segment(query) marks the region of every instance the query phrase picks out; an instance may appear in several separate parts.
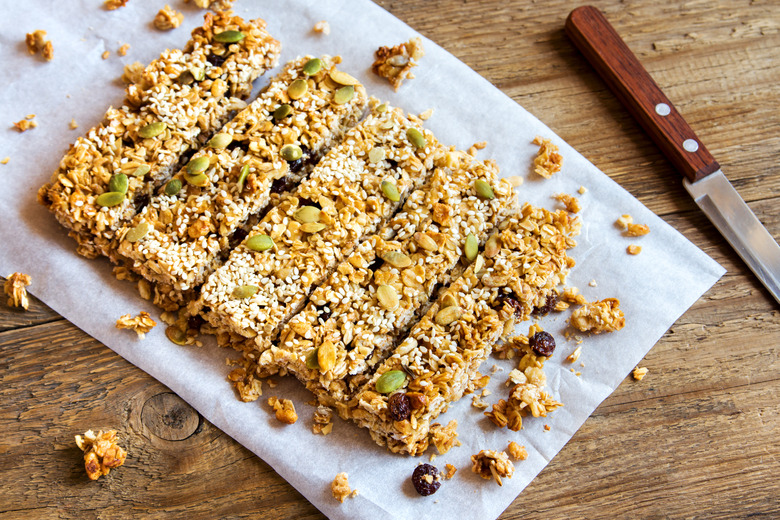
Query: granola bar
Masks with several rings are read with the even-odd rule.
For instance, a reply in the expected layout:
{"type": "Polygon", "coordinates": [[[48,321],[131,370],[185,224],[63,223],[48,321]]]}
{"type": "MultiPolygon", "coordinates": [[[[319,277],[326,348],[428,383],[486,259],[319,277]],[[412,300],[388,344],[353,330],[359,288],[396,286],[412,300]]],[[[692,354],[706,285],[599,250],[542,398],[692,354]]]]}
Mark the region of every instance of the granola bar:
{"type": "Polygon", "coordinates": [[[506,217],[517,201],[512,186],[499,179],[497,166],[491,161],[478,161],[466,153],[450,151],[441,158],[440,165],[422,187],[408,197],[402,211],[392,218],[379,232],[362,243],[312,295],[306,308],[287,323],[280,334],[279,346],[266,351],[259,360],[262,370],[276,364],[293,373],[326,404],[345,403],[370,375],[370,370],[385,358],[397,337],[419,315],[437,286],[448,283],[464,258],[464,243],[469,233],[484,243],[493,227],[506,217]],[[491,187],[491,199],[480,196],[475,187],[480,181],[491,187]],[[314,354],[323,359],[321,363],[306,362],[314,354]],[[391,294],[389,303],[385,294],[391,294]]]}
{"type": "Polygon", "coordinates": [[[134,219],[117,232],[119,254],[132,269],[170,294],[168,300],[182,302],[182,293],[201,285],[219,263],[220,255],[226,253],[237,230],[269,205],[273,194],[295,186],[301,178],[306,177],[320,157],[362,117],[367,103],[365,89],[359,83],[352,86],[353,94],[350,99],[337,104],[335,97],[340,86],[331,79],[331,71],[338,77],[335,60],[327,56],[316,58],[309,56],[291,61],[259,97],[231,121],[190,161],[134,219]],[[295,92],[295,84],[307,87],[304,93],[295,92]],[[200,160],[202,173],[191,175],[200,160]],[[290,149],[301,156],[296,158],[286,155],[290,149]]]}
{"type": "Polygon", "coordinates": [[[476,261],[445,291],[393,352],[377,369],[373,376],[359,391],[348,407],[336,407],[339,413],[368,428],[376,443],[386,444],[391,451],[418,455],[427,449],[431,422],[452,402],[462,397],[471,380],[479,377],[477,369],[490,353],[493,344],[513,326],[516,320],[526,319],[534,308],[543,306],[575,262],[565,252],[576,244],[572,238],[579,230],[579,221],[561,210],[554,213],[525,204],[522,209],[499,225],[499,250],[482,262],[476,261]],[[412,408],[407,418],[398,417],[389,406],[392,395],[406,394],[412,408]],[[387,380],[401,376],[401,385],[388,392],[387,380]]]}
{"type": "Polygon", "coordinates": [[[79,243],[78,253],[91,258],[101,255],[111,256],[113,239],[120,226],[133,217],[137,209],[144,206],[156,188],[168,180],[175,170],[182,155],[196,149],[221,127],[234,111],[246,105],[241,99],[251,92],[253,79],[275,65],[280,51],[280,44],[265,31],[265,22],[261,20],[245,21],[226,12],[215,15],[208,13],[203,26],[193,30],[191,39],[183,50],[166,50],[128,85],[124,107],[108,109],[102,123],[77,140],[63,158],[51,181],[38,191],[39,201],[53,212],[58,220],[79,243]],[[244,36],[238,41],[228,43],[219,35],[229,30],[244,36]]]}
{"type": "Polygon", "coordinates": [[[374,104],[372,112],[366,119],[346,134],[344,140],[324,157],[295,193],[270,210],[242,244],[233,250],[227,262],[210,276],[202,288],[200,298],[195,306],[217,331],[220,343],[231,342],[230,333],[239,338],[255,338],[254,348],[262,351],[269,347],[283,324],[302,307],[309,293],[324,280],[342,259],[349,255],[361,237],[375,232],[383,220],[392,214],[407,194],[423,183],[434,167],[435,159],[446,152],[430,132],[421,128],[421,122],[413,116],[405,116],[400,109],[374,104]],[[271,239],[274,247],[265,251],[252,251],[247,242],[263,235],[271,239]]]}

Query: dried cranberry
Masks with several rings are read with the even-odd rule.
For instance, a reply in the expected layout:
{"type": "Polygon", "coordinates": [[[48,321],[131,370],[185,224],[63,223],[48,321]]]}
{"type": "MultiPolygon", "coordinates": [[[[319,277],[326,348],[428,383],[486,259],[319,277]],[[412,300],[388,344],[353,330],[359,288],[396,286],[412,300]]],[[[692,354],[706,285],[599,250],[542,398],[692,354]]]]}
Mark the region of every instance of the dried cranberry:
{"type": "Polygon", "coordinates": [[[440,488],[441,484],[439,477],[439,472],[437,468],[429,464],[424,463],[416,467],[412,476],[412,482],[416,491],[422,496],[428,496],[434,493],[440,488]]]}
{"type": "Polygon", "coordinates": [[[544,331],[536,332],[529,340],[529,345],[536,355],[548,357],[552,355],[556,346],[555,341],[552,335],[544,331]]]}
{"type": "Polygon", "coordinates": [[[523,307],[521,303],[515,298],[508,294],[498,296],[499,310],[506,304],[510,305],[514,311],[514,314],[517,319],[521,319],[523,316],[523,307]]]}
{"type": "Polygon", "coordinates": [[[534,313],[540,315],[545,315],[552,311],[555,307],[558,301],[558,297],[556,294],[552,294],[547,297],[545,304],[543,306],[535,308],[534,313]]]}
{"type": "Polygon", "coordinates": [[[390,418],[394,421],[402,421],[408,419],[411,413],[411,402],[408,396],[403,392],[398,392],[392,395],[391,395],[388,401],[388,407],[390,418]]]}

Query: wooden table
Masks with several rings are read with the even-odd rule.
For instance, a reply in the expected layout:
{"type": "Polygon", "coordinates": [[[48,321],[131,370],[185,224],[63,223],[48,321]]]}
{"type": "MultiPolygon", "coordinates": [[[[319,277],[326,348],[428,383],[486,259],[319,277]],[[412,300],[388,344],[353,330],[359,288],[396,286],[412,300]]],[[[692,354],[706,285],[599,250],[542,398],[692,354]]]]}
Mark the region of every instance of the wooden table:
{"type": "MultiPolygon", "coordinates": [[[[563,0],[537,1],[380,1],[380,5],[450,51],[538,117],[586,157],[728,270],[727,274],[675,323],[641,363],[651,371],[641,383],[628,378],[600,407],[539,477],[517,498],[501,518],[780,518],[780,392],[780,308],[685,193],[673,170],[562,33],[564,18],[577,4],[563,0]]],[[[206,421],[162,385],[34,299],[28,312],[13,310],[0,301],[0,483],[0,518],[101,518],[158,517],[299,519],[323,516],[262,461],[206,421]],[[72,435],[87,425],[119,426],[133,456],[126,466],[96,484],[87,480],[72,435]]],[[[724,168],[725,173],[777,240],[780,230],[780,3],[771,1],[650,2],[607,0],[597,3],[724,168]]]]}

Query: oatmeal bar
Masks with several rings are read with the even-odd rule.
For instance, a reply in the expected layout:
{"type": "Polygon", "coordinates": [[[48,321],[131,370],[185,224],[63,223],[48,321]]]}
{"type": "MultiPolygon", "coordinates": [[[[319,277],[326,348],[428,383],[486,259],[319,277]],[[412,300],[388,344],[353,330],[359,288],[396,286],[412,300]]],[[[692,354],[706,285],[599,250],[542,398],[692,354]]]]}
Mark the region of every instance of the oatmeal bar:
{"type": "Polygon", "coordinates": [[[462,261],[468,262],[464,255],[464,244],[470,234],[483,244],[490,232],[516,205],[516,197],[512,186],[499,180],[497,166],[491,161],[479,161],[464,152],[449,151],[426,183],[407,198],[402,211],[392,218],[379,232],[362,243],[312,295],[306,308],[287,323],[280,334],[279,346],[266,351],[260,359],[261,367],[279,365],[294,374],[325,403],[331,405],[335,401],[345,403],[370,375],[370,370],[386,357],[395,340],[419,314],[438,285],[448,283],[462,261]],[[321,363],[306,362],[314,354],[324,359],[321,363]]]}
{"type": "Polygon", "coordinates": [[[391,451],[418,455],[428,447],[430,423],[452,402],[461,397],[472,379],[479,377],[477,369],[490,353],[494,342],[511,330],[516,320],[527,319],[534,308],[542,307],[558,285],[562,283],[574,262],[565,252],[576,244],[572,238],[579,231],[579,221],[570,217],[564,210],[552,212],[525,204],[521,210],[500,224],[498,234],[499,248],[482,262],[476,261],[445,291],[389,357],[384,361],[347,407],[337,407],[339,413],[368,428],[377,444],[386,444],[391,451]],[[399,416],[389,405],[395,394],[408,397],[411,410],[407,417],[399,416]]]}
{"type": "Polygon", "coordinates": [[[265,31],[265,22],[261,20],[245,21],[226,12],[215,15],[208,13],[202,26],[192,31],[192,38],[183,50],[166,50],[128,85],[125,105],[119,108],[109,108],[102,123],[77,140],[63,158],[50,183],[43,186],[38,193],[39,201],[50,209],[78,242],[78,253],[91,258],[101,255],[111,256],[113,239],[117,230],[135,215],[137,209],[144,206],[156,188],[168,180],[177,167],[181,156],[199,148],[236,110],[246,106],[242,99],[250,94],[254,78],[276,64],[281,45],[265,31]]]}
{"type": "Polygon", "coordinates": [[[300,179],[306,177],[320,157],[362,117],[367,103],[366,91],[361,84],[350,85],[352,97],[335,99],[342,86],[331,80],[331,75],[341,77],[331,57],[313,58],[309,56],[291,61],[261,95],[216,134],[134,219],[117,232],[119,254],[130,267],[148,280],[170,291],[169,300],[182,301],[182,293],[201,285],[218,264],[221,255],[226,253],[237,230],[269,204],[274,193],[294,187],[300,179]]]}
{"type": "Polygon", "coordinates": [[[413,116],[406,117],[400,109],[390,109],[385,104],[372,107],[372,114],[345,135],[344,140],[324,157],[293,194],[274,207],[250,233],[247,239],[233,251],[226,263],[212,274],[202,288],[200,298],[195,307],[202,307],[202,316],[217,329],[219,342],[226,343],[223,334],[255,339],[255,348],[262,351],[269,347],[283,324],[302,307],[311,290],[324,280],[341,260],[349,255],[361,237],[375,232],[383,220],[392,214],[408,193],[424,182],[433,168],[435,159],[446,152],[430,132],[421,128],[421,122],[413,116]],[[262,251],[250,249],[251,241],[264,241],[273,247],[262,251]]]}

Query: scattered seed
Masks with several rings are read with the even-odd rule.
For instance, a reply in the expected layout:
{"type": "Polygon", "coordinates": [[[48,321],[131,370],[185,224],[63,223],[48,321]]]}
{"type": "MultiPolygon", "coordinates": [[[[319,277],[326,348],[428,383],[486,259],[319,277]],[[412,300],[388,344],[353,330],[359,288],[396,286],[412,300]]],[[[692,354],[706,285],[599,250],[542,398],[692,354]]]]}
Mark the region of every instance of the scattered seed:
{"type": "Polygon", "coordinates": [[[319,369],[318,352],[319,348],[315,348],[308,352],[305,361],[307,368],[314,370],[319,369]]]}
{"type": "Polygon", "coordinates": [[[323,62],[318,58],[313,58],[306,63],[303,67],[303,71],[306,75],[310,76],[316,74],[321,70],[323,66],[323,62]]]}
{"type": "Polygon", "coordinates": [[[298,209],[294,212],[293,216],[295,220],[301,223],[314,223],[319,222],[321,210],[314,206],[303,206],[298,209]]]}
{"type": "Polygon", "coordinates": [[[384,160],[386,156],[386,153],[383,147],[373,147],[369,152],[368,156],[371,163],[378,163],[384,160]]]}
{"type": "Polygon", "coordinates": [[[180,191],[182,187],[182,182],[178,179],[172,179],[166,184],[165,189],[165,194],[169,196],[174,196],[180,191]]]}
{"type": "Polygon", "coordinates": [[[332,369],[335,365],[336,357],[336,350],[334,344],[330,341],[324,341],[317,350],[317,361],[321,372],[325,372],[332,369]]]}
{"type": "Polygon", "coordinates": [[[458,305],[458,301],[456,297],[452,293],[448,292],[442,296],[441,301],[441,309],[448,308],[446,307],[454,306],[458,305]]]}
{"type": "Polygon", "coordinates": [[[477,256],[479,248],[478,240],[473,233],[469,233],[465,240],[464,247],[464,252],[466,257],[469,262],[474,261],[477,256]]]}
{"type": "Polygon", "coordinates": [[[416,243],[422,248],[428,251],[434,252],[438,251],[438,245],[434,239],[427,234],[422,232],[416,232],[413,237],[416,243]]]}
{"type": "Polygon", "coordinates": [[[400,370],[391,370],[381,375],[377,380],[375,386],[377,392],[384,394],[388,394],[396,390],[402,386],[406,378],[406,374],[400,370]]]}
{"type": "Polygon", "coordinates": [[[409,140],[416,148],[421,149],[426,146],[426,140],[422,133],[418,129],[414,128],[408,128],[406,134],[406,135],[409,140]]]}
{"type": "Polygon", "coordinates": [[[382,103],[376,107],[375,111],[380,114],[385,112],[388,108],[388,106],[386,103],[382,103]]]}
{"type": "Polygon", "coordinates": [[[224,149],[233,141],[233,137],[229,134],[225,133],[217,133],[208,141],[207,145],[215,149],[224,149]]]}
{"type": "Polygon", "coordinates": [[[377,289],[377,298],[380,306],[387,310],[395,310],[399,305],[399,298],[395,288],[389,285],[379,285],[377,289]]]}
{"type": "Polygon", "coordinates": [[[282,104],[273,111],[273,117],[275,121],[279,121],[287,117],[292,114],[293,110],[292,106],[288,104],[282,104]]]}
{"type": "Polygon", "coordinates": [[[246,247],[251,250],[260,252],[268,250],[274,247],[273,239],[269,236],[264,234],[260,234],[251,236],[245,243],[246,247]]]}
{"type": "Polygon", "coordinates": [[[299,99],[307,92],[308,88],[308,82],[304,79],[296,79],[289,85],[288,90],[288,94],[291,99],[295,100],[299,99]]]}
{"type": "Polygon", "coordinates": [[[300,226],[301,231],[306,233],[313,234],[317,233],[321,231],[327,227],[325,224],[321,223],[311,222],[313,223],[305,223],[300,226]]]}
{"type": "Polygon", "coordinates": [[[384,261],[396,268],[404,268],[410,266],[412,262],[410,257],[403,253],[398,251],[386,251],[381,257],[384,261]]]}
{"type": "Polygon", "coordinates": [[[358,80],[352,76],[342,71],[335,69],[331,70],[329,75],[332,80],[337,83],[341,85],[348,86],[353,86],[360,84],[358,80]]]}
{"type": "Polygon", "coordinates": [[[178,327],[173,325],[167,327],[165,331],[166,336],[169,340],[178,345],[185,345],[187,337],[186,336],[186,332],[182,330],[178,327]]]}
{"type": "Polygon", "coordinates": [[[297,145],[293,144],[287,144],[282,147],[280,153],[282,158],[289,162],[295,161],[301,158],[303,154],[301,147],[297,145]]]}
{"type": "Polygon", "coordinates": [[[240,172],[239,177],[237,181],[237,185],[238,193],[242,193],[244,188],[244,184],[249,172],[249,165],[245,164],[242,168],[240,172]]]}
{"type": "Polygon", "coordinates": [[[103,207],[112,207],[117,205],[124,201],[125,197],[125,193],[115,192],[110,191],[102,194],[95,199],[96,204],[103,207]]]}
{"type": "Polygon", "coordinates": [[[438,311],[434,318],[434,320],[438,325],[442,326],[446,326],[458,320],[463,315],[463,310],[459,306],[455,305],[451,305],[442,309],[438,311]]]}
{"type": "Polygon", "coordinates": [[[124,194],[127,192],[128,186],[128,179],[126,175],[122,173],[119,173],[112,176],[109,181],[109,192],[116,192],[124,194]]]}
{"type": "Polygon", "coordinates": [[[177,78],[177,82],[182,85],[189,85],[195,82],[195,78],[190,70],[186,70],[181,72],[177,78]]]}
{"type": "Polygon", "coordinates": [[[352,85],[342,87],[336,90],[334,94],[334,102],[338,105],[342,105],[350,101],[354,96],[355,93],[354,88],[352,85]]]}
{"type": "Polygon", "coordinates": [[[145,221],[143,221],[128,231],[125,236],[125,240],[130,243],[134,243],[146,236],[150,229],[149,224],[145,221]]]}
{"type": "Polygon", "coordinates": [[[233,297],[240,299],[245,299],[250,297],[257,293],[260,287],[253,285],[243,285],[235,288],[232,293],[233,297]]]}
{"type": "Polygon", "coordinates": [[[205,78],[205,69],[201,67],[191,67],[189,70],[190,74],[193,76],[194,80],[199,82],[204,80],[205,78]]]}
{"type": "Polygon", "coordinates": [[[395,183],[387,180],[381,182],[381,187],[382,191],[388,200],[395,202],[400,201],[400,194],[397,187],[395,183]]]}
{"type": "Polygon", "coordinates": [[[154,122],[146,125],[139,129],[137,133],[139,137],[146,138],[152,138],[159,135],[165,131],[167,127],[164,122],[154,122]]]}
{"type": "Polygon", "coordinates": [[[246,37],[242,32],[234,30],[227,30],[220,33],[214,34],[214,40],[221,43],[235,43],[242,40],[246,37]]]}
{"type": "Polygon", "coordinates": [[[193,176],[205,172],[208,167],[209,167],[210,161],[208,156],[200,156],[200,157],[193,159],[187,164],[186,169],[187,173],[193,176]]]}
{"type": "Polygon", "coordinates": [[[482,269],[484,266],[485,261],[483,256],[482,255],[478,255],[475,261],[474,268],[474,273],[479,273],[482,269]]]}
{"type": "Polygon", "coordinates": [[[483,199],[488,200],[493,200],[495,197],[492,187],[489,183],[481,179],[477,179],[474,183],[474,186],[478,196],[483,199]]]}

